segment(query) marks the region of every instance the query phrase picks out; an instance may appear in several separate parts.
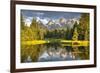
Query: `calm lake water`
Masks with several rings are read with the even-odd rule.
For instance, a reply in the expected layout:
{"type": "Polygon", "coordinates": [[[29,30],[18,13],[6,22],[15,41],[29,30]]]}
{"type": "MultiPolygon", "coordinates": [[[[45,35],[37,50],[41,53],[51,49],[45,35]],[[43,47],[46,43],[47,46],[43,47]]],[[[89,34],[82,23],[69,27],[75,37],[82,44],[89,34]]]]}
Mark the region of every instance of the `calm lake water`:
{"type": "Polygon", "coordinates": [[[79,46],[81,47],[75,46],[68,46],[65,44],[56,44],[58,43],[54,44],[56,43],[50,44],[51,43],[47,44],[41,45],[36,45],[32,46],[34,45],[29,46],[25,45],[27,46],[23,46],[25,47],[21,49],[21,62],[23,63],[25,63],[28,62],[26,63],[31,62],[41,62],[56,61],[62,61],[77,60],[84,60],[89,59],[89,47],[79,46]]]}

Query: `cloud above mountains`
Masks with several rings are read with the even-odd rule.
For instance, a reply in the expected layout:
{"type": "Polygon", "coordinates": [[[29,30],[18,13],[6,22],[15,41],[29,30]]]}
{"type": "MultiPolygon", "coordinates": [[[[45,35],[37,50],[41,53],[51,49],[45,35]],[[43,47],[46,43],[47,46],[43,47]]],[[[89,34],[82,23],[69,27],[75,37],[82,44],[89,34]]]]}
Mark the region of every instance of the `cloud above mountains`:
{"type": "MultiPolygon", "coordinates": [[[[45,25],[51,20],[55,23],[59,24],[59,19],[63,18],[67,20],[70,19],[76,18],[76,19],[80,17],[81,15],[81,13],[71,12],[63,12],[49,11],[45,11],[31,10],[21,10],[21,14],[25,17],[24,19],[27,26],[30,26],[31,23],[33,18],[36,18],[37,21],[40,21],[45,25]]],[[[62,22],[66,23],[65,22],[65,21],[62,20],[62,22]]]]}
{"type": "MultiPolygon", "coordinates": [[[[49,21],[51,19],[47,18],[44,18],[36,17],[36,21],[38,22],[41,21],[45,26],[49,21]]],[[[26,17],[25,19],[24,17],[25,24],[28,26],[30,26],[31,22],[32,24],[32,19],[35,17],[26,17]]]]}
{"type": "Polygon", "coordinates": [[[27,17],[25,18],[24,19],[25,23],[27,26],[31,26],[30,25],[32,21],[33,17],[27,17]]]}
{"type": "Polygon", "coordinates": [[[41,21],[45,26],[49,21],[51,19],[47,18],[44,18],[36,17],[36,20],[39,21],[41,21]]]}

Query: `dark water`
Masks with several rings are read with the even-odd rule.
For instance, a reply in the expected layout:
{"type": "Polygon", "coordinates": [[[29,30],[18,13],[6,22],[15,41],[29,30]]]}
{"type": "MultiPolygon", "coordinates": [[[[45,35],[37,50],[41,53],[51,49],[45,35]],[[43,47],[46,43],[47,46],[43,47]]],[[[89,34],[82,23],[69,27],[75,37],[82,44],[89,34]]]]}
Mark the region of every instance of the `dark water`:
{"type": "Polygon", "coordinates": [[[62,61],[77,60],[84,60],[89,59],[89,47],[79,46],[81,47],[75,46],[68,46],[65,44],[60,44],[55,43],[51,44],[47,44],[41,45],[27,46],[22,47],[21,52],[21,61],[22,63],[27,62],[41,62],[56,61],[62,61]]]}

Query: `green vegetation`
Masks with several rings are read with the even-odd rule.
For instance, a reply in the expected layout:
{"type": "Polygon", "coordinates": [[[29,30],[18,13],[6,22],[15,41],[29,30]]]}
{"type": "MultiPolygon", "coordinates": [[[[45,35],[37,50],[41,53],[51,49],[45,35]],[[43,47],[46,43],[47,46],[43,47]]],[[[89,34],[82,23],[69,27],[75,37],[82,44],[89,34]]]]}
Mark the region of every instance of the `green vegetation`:
{"type": "Polygon", "coordinates": [[[48,30],[46,27],[44,28],[42,23],[41,22],[37,22],[35,18],[33,18],[32,22],[30,26],[31,27],[25,26],[28,24],[25,24],[23,16],[21,14],[21,39],[22,41],[29,40],[27,41],[32,40],[38,40],[53,39],[61,39],[70,40],[74,39],[75,35],[77,38],[77,40],[89,40],[89,14],[84,14],[86,13],[82,14],[80,19],[79,22],[80,22],[79,25],[76,21],[72,29],[68,29],[67,26],[65,30],[65,28],[63,29],[64,28],[60,29],[48,30]]]}
{"type": "MultiPolygon", "coordinates": [[[[79,21],[79,25],[76,21],[72,29],[70,29],[66,27],[66,30],[65,28],[63,29],[64,28],[60,29],[49,30],[45,27],[41,25],[44,25],[40,22],[37,22],[35,18],[33,18],[32,23],[31,22],[30,26],[25,26],[28,24],[25,24],[23,16],[21,14],[21,62],[24,62],[28,55],[31,56],[33,62],[37,61],[37,59],[39,55],[40,52],[41,54],[41,51],[45,50],[40,48],[43,48],[43,45],[33,45],[35,46],[29,45],[31,46],[23,45],[22,42],[25,41],[33,41],[34,44],[34,40],[40,40],[44,40],[44,42],[42,41],[42,43],[48,42],[48,39],[50,43],[55,43],[60,42],[61,44],[61,40],[71,40],[75,41],[82,40],[89,41],[89,14],[85,13],[83,15],[82,13],[79,21]]],[[[83,53],[85,54],[84,58],[83,58],[83,54],[81,54],[80,54],[82,56],[82,60],[83,59],[89,59],[89,44],[87,48],[87,46],[83,47],[79,47],[79,48],[76,46],[72,47],[74,46],[71,47],[75,49],[72,51],[77,52],[83,51],[82,50],[82,49],[86,48],[85,49],[84,51],[87,53],[83,53]]],[[[79,54],[76,54],[76,55],[80,55],[79,54]]],[[[71,44],[70,42],[69,44],[71,44]]],[[[68,42],[67,43],[68,45],[68,42]]]]}

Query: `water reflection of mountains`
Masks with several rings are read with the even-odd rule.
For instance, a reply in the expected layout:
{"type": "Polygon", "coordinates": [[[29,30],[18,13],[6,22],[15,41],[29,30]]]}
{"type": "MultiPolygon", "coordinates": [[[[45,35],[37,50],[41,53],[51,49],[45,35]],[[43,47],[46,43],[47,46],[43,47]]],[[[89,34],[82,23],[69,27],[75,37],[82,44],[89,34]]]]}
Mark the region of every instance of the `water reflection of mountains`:
{"type": "Polygon", "coordinates": [[[81,59],[79,57],[75,56],[75,55],[71,50],[69,51],[64,48],[59,48],[61,47],[57,48],[52,48],[52,47],[48,49],[39,57],[38,61],[40,62],[47,61],[59,61],[72,60],[81,59]]]}
{"type": "MultiPolygon", "coordinates": [[[[90,48],[88,47],[80,46],[82,47],[77,46],[73,46],[75,47],[71,46],[62,46],[62,44],[60,43],[51,43],[47,44],[41,45],[36,45],[36,46],[30,47],[31,51],[30,52],[31,54],[34,50],[35,49],[37,48],[35,47],[38,46],[38,49],[36,50],[41,50],[39,51],[35,54],[32,55],[28,54],[30,55],[25,55],[27,56],[25,60],[23,61],[25,62],[47,62],[51,61],[49,62],[56,61],[68,61],[77,60],[81,60],[90,59],[88,58],[89,54],[89,50],[88,52],[85,48],[90,48]],[[36,56],[34,59],[33,55],[36,56]],[[35,58],[35,61],[34,60],[35,58]]],[[[29,49],[25,50],[28,51],[28,50],[29,49]]]]}

